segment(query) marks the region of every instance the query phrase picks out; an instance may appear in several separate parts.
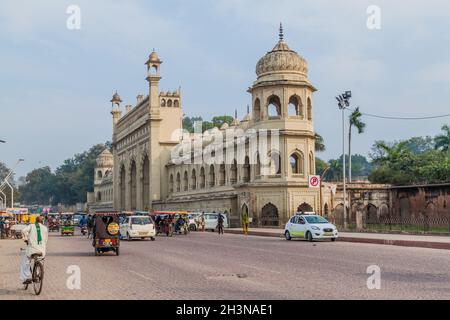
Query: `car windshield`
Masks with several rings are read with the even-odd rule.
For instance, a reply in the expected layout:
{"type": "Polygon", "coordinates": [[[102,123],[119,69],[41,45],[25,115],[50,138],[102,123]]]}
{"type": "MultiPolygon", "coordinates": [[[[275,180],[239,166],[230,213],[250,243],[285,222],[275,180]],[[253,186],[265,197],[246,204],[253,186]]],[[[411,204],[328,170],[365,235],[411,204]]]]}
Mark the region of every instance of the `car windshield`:
{"type": "Polygon", "coordinates": [[[149,217],[135,217],[131,219],[131,222],[132,224],[141,225],[151,224],[152,223],[149,217]]]}
{"type": "Polygon", "coordinates": [[[320,216],[305,216],[304,218],[306,219],[308,223],[312,224],[323,223],[328,223],[328,221],[324,218],[320,216]]]}

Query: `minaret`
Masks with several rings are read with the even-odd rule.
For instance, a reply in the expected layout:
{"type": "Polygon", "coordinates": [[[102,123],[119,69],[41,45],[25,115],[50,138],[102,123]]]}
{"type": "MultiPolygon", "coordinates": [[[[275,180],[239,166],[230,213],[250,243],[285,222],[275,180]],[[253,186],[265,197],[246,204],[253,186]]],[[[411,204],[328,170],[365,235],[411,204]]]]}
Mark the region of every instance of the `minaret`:
{"type": "Polygon", "coordinates": [[[119,95],[116,91],[111,100],[109,101],[112,103],[112,107],[111,114],[113,117],[113,131],[116,124],[119,120],[121,117],[122,112],[120,110],[120,104],[122,101],[119,95]]]}
{"type": "Polygon", "coordinates": [[[145,64],[147,65],[147,75],[146,79],[149,83],[149,109],[151,118],[159,118],[160,113],[159,94],[159,82],[161,78],[160,73],[160,66],[162,62],[159,58],[156,52],[153,50],[149,57],[149,58],[145,64]]]}

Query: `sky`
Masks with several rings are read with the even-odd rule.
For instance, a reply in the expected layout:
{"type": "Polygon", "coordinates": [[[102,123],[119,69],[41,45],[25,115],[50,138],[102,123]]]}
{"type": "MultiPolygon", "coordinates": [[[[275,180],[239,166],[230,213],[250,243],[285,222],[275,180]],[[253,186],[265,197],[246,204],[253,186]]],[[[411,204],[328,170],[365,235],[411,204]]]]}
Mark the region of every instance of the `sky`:
{"type": "MultiPolygon", "coordinates": [[[[154,47],[162,61],[160,90],[174,90],[181,86],[183,112],[188,116],[201,116],[205,119],[224,114],[244,116],[252,98],[246,91],[256,79],[255,68],[257,61],[277,43],[279,22],[283,23],[285,39],[289,46],[307,60],[309,67],[309,79],[318,90],[314,95],[314,129],[324,137],[327,150],[316,155],[323,159],[337,158],[342,151],[341,118],[335,96],[346,90],[352,90],[351,107],[359,106],[362,112],[387,116],[414,117],[450,114],[450,2],[445,0],[412,1],[356,0],[335,1],[331,0],[245,0],[187,1],[52,0],[1,0],[0,5],[0,140],[6,140],[7,144],[0,144],[0,161],[12,167],[19,158],[26,159],[16,170],[16,179],[35,168],[49,165],[53,170],[66,159],[86,150],[94,144],[111,140],[112,123],[110,98],[116,89],[121,96],[124,104],[135,104],[137,94],[148,94],[145,62],[154,47]],[[369,29],[367,8],[374,4],[380,8],[380,29],[369,29]],[[72,15],[66,11],[71,4],[80,8],[80,29],[67,29],[67,21],[72,15]]],[[[352,151],[366,156],[375,140],[396,140],[417,136],[438,134],[442,125],[450,122],[450,118],[416,121],[386,120],[364,117],[367,126],[364,134],[353,136],[352,151]]]]}

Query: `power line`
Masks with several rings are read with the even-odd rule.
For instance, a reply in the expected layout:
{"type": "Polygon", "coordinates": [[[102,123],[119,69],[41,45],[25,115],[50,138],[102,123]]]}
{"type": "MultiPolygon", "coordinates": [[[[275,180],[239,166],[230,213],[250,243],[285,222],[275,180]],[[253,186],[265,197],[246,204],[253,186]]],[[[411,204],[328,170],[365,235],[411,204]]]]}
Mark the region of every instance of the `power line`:
{"type": "MultiPolygon", "coordinates": [[[[415,117],[401,117],[389,116],[385,116],[367,113],[361,112],[359,112],[363,115],[370,117],[385,119],[394,120],[423,120],[434,119],[439,118],[450,117],[450,114],[437,115],[433,116],[415,117]]],[[[354,109],[347,108],[350,109],[348,110],[354,111],[354,109]]]]}

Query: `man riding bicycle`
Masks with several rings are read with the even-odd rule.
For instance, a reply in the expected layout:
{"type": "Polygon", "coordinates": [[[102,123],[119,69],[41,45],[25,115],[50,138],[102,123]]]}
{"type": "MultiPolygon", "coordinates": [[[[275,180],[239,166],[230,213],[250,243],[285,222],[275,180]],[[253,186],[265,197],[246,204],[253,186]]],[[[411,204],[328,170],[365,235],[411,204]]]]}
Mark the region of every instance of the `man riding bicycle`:
{"type": "Polygon", "coordinates": [[[46,254],[46,246],[48,238],[48,229],[43,223],[42,217],[38,216],[34,224],[30,224],[22,230],[22,235],[24,240],[27,245],[26,249],[21,261],[20,274],[20,278],[23,284],[28,284],[32,283],[32,275],[30,269],[30,260],[33,254],[41,254],[43,259],[46,254]]]}

